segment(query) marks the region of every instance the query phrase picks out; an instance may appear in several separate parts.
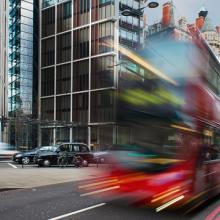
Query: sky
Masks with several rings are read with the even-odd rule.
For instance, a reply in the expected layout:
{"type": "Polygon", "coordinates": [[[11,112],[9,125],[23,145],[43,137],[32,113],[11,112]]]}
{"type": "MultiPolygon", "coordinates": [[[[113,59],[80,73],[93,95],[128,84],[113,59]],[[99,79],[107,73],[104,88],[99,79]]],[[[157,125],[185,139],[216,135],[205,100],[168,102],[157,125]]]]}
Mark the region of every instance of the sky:
{"type": "MultiPolygon", "coordinates": [[[[194,23],[195,19],[196,19],[201,8],[203,5],[208,11],[208,15],[211,19],[214,26],[219,25],[220,27],[220,0],[173,0],[175,7],[175,18],[177,19],[181,17],[186,17],[189,24],[190,23],[194,23]]],[[[147,8],[146,10],[148,17],[148,24],[152,24],[161,20],[162,14],[162,5],[169,0],[156,0],[160,5],[158,8],[154,9],[147,8]]],[[[156,1],[154,0],[148,0],[148,2],[152,1],[156,1]]]]}

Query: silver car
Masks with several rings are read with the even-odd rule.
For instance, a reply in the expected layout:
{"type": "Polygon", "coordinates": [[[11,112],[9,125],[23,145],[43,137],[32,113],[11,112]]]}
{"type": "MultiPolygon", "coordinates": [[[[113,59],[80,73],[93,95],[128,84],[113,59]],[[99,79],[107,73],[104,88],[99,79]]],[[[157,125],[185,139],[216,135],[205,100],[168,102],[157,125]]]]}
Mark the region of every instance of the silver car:
{"type": "Polygon", "coordinates": [[[16,150],[15,151],[15,146],[11,145],[6,143],[0,142],[0,160],[3,159],[11,159],[14,154],[17,153],[19,152],[16,150]]]}

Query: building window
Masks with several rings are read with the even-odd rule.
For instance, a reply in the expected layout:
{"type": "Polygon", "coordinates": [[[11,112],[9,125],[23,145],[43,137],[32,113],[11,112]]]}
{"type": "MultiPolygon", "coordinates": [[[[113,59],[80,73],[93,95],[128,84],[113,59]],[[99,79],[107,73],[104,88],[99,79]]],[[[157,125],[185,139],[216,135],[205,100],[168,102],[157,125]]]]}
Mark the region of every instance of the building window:
{"type": "Polygon", "coordinates": [[[104,23],[92,25],[92,34],[91,39],[92,37],[92,43],[91,47],[92,51],[92,55],[101,54],[99,53],[104,53],[108,52],[113,51],[113,46],[110,46],[110,43],[113,42],[114,30],[114,23],[112,22],[106,22],[104,23]]]}
{"type": "Polygon", "coordinates": [[[41,119],[43,120],[45,119],[50,120],[54,120],[54,98],[48,98],[44,99],[41,99],[41,119]]]}
{"type": "Polygon", "coordinates": [[[41,139],[42,137],[41,142],[42,146],[49,146],[53,144],[53,129],[49,128],[42,128],[41,131],[41,139]]]}
{"type": "Polygon", "coordinates": [[[71,21],[72,11],[71,2],[65,2],[67,3],[59,4],[57,7],[57,32],[64,32],[62,31],[70,30],[71,28],[71,21]]]}
{"type": "Polygon", "coordinates": [[[74,94],[73,97],[73,122],[78,123],[87,123],[88,121],[88,93],[83,93],[79,94],[74,94]]]}
{"type": "Polygon", "coordinates": [[[51,68],[43,69],[41,72],[41,96],[45,96],[54,95],[54,69],[53,67],[51,68]]]}
{"type": "Polygon", "coordinates": [[[41,46],[42,54],[42,60],[41,58],[42,67],[48,66],[50,65],[54,65],[55,59],[55,52],[54,37],[48,39],[42,40],[42,48],[41,46]]]}
{"type": "Polygon", "coordinates": [[[70,120],[70,95],[66,96],[60,96],[56,98],[56,120],[60,121],[69,122],[70,120]]]}
{"type": "Polygon", "coordinates": [[[74,0],[74,14],[73,19],[74,27],[76,27],[90,23],[89,22],[89,14],[90,4],[90,0],[74,0]]]}
{"type": "Polygon", "coordinates": [[[56,93],[59,94],[69,93],[71,90],[71,64],[65,64],[67,65],[57,66],[57,70],[56,75],[57,73],[56,82],[56,93]]]}
{"type": "Polygon", "coordinates": [[[111,125],[106,125],[104,126],[92,126],[91,129],[91,143],[95,145],[95,150],[106,150],[110,147],[108,146],[113,144],[113,126],[111,125]]]}
{"type": "Polygon", "coordinates": [[[42,11],[42,37],[47,37],[45,36],[53,35],[55,32],[55,7],[53,7],[42,11]]]}
{"type": "Polygon", "coordinates": [[[65,127],[59,127],[61,128],[57,128],[56,131],[56,143],[61,142],[61,143],[65,142],[69,142],[70,140],[70,132],[69,128],[65,127]]]}
{"type": "Polygon", "coordinates": [[[57,38],[57,63],[59,63],[66,62],[71,60],[71,33],[65,33],[67,34],[58,35],[57,38]]]}
{"type": "Polygon", "coordinates": [[[114,100],[113,91],[111,90],[103,90],[105,91],[100,91],[92,92],[91,95],[91,122],[110,122],[114,121],[114,110],[113,108],[114,104],[114,100]]]}
{"type": "Polygon", "coordinates": [[[72,132],[73,142],[87,143],[88,141],[88,128],[86,127],[74,127],[73,129],[72,127],[72,132]]]}
{"type": "Polygon", "coordinates": [[[89,73],[88,74],[89,68],[89,60],[82,60],[84,61],[76,62],[73,65],[73,91],[78,91],[87,90],[89,89],[88,85],[89,81],[88,77],[89,73]]]}
{"type": "Polygon", "coordinates": [[[77,30],[73,32],[73,53],[74,59],[79,59],[84,57],[88,57],[89,55],[89,28],[84,28],[77,30]]]}
{"type": "Polygon", "coordinates": [[[94,21],[104,19],[109,17],[114,16],[114,1],[110,0],[93,0],[92,3],[92,21],[94,21]]]}
{"type": "Polygon", "coordinates": [[[48,7],[56,4],[57,2],[57,0],[43,0],[42,3],[42,8],[48,7]]]}
{"type": "Polygon", "coordinates": [[[92,69],[91,76],[91,85],[92,89],[108,87],[113,87],[114,83],[114,72],[112,66],[113,68],[114,61],[114,57],[112,56],[107,56],[103,57],[93,58],[91,62],[92,69]]]}

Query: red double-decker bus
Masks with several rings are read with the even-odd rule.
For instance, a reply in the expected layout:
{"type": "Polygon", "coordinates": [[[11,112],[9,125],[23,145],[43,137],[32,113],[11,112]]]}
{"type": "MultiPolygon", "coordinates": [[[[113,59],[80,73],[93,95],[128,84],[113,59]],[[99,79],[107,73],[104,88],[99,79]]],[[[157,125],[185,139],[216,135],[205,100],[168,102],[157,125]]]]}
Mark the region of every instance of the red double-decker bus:
{"type": "Polygon", "coordinates": [[[143,51],[138,55],[125,48],[121,48],[121,53],[126,55],[129,60],[120,72],[119,89],[116,94],[117,100],[117,129],[116,144],[112,146],[110,153],[112,165],[103,176],[80,187],[84,195],[101,195],[107,198],[123,197],[132,202],[146,206],[153,207],[158,212],[168,208],[185,207],[189,205],[192,209],[211,197],[220,193],[220,99],[215,93],[214,85],[210,85],[207,75],[210,68],[207,58],[207,53],[191,43],[182,43],[169,40],[153,48],[143,51]]]}

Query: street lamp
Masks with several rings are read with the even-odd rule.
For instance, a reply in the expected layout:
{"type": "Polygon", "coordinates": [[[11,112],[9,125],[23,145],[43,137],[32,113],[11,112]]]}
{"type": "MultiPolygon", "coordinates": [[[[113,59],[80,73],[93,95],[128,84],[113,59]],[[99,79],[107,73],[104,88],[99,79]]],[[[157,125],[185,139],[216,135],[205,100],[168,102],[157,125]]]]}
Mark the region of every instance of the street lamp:
{"type": "Polygon", "coordinates": [[[156,2],[153,1],[149,3],[145,6],[141,8],[137,9],[126,9],[121,12],[121,15],[126,16],[130,16],[139,17],[143,16],[143,10],[148,7],[149,8],[155,8],[159,6],[159,4],[160,3],[156,2]]]}

